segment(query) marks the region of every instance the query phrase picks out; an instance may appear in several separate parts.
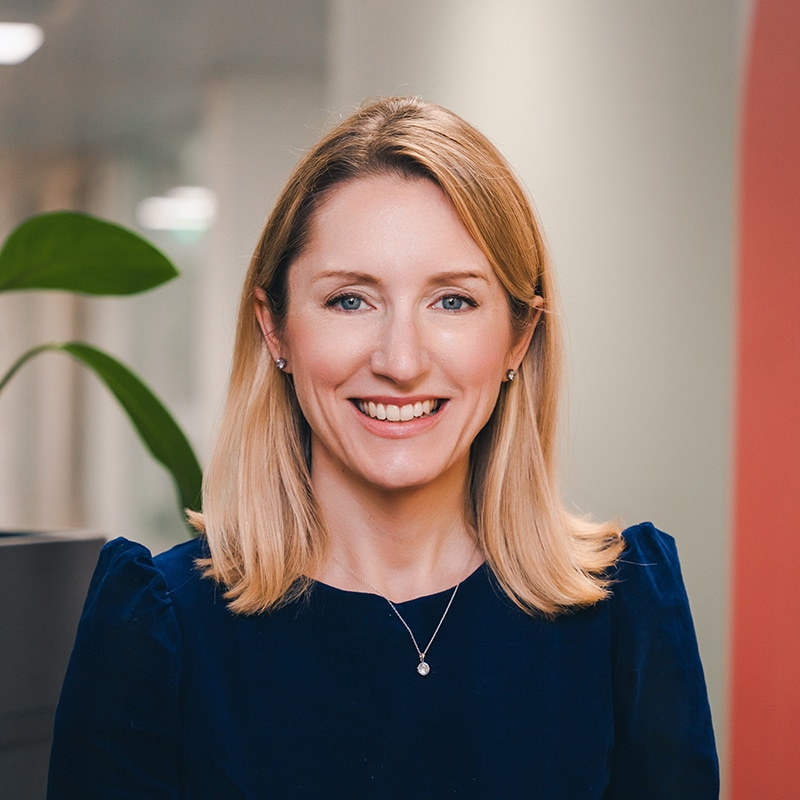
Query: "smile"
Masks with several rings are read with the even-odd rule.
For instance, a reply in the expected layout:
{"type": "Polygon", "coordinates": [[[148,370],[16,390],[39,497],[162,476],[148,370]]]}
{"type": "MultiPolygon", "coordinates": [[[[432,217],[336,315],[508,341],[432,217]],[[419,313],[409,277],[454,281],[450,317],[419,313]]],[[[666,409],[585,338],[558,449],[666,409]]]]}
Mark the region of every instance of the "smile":
{"type": "Polygon", "coordinates": [[[402,422],[434,415],[440,410],[443,400],[429,400],[402,405],[386,404],[363,400],[358,400],[354,403],[362,413],[371,418],[393,422],[402,422]]]}

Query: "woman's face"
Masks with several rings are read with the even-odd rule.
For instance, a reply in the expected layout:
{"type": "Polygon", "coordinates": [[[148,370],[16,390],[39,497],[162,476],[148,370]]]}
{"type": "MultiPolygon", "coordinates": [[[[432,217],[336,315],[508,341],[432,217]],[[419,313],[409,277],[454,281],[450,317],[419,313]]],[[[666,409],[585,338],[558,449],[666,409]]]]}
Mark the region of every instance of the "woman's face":
{"type": "Polygon", "coordinates": [[[491,415],[507,369],[518,366],[531,337],[514,335],[506,295],[485,256],[469,235],[444,193],[431,181],[390,176],[362,178],[334,188],[315,213],[308,244],[288,271],[288,310],[281,331],[275,332],[265,303],[257,304],[259,318],[273,356],[284,358],[293,377],[297,398],[312,431],[312,479],[332,469],[338,477],[387,490],[411,489],[437,482],[466,481],[470,446],[491,415]]]}

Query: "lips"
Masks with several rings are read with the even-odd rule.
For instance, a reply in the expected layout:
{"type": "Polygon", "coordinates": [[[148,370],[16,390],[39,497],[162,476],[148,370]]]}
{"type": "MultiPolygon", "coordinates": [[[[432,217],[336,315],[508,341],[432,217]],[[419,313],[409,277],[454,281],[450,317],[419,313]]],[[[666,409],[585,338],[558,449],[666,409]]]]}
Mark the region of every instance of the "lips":
{"type": "Polygon", "coordinates": [[[444,400],[434,399],[399,405],[388,403],[382,403],[365,400],[355,400],[355,404],[362,413],[370,418],[392,422],[403,422],[434,415],[438,412],[444,400]]]}

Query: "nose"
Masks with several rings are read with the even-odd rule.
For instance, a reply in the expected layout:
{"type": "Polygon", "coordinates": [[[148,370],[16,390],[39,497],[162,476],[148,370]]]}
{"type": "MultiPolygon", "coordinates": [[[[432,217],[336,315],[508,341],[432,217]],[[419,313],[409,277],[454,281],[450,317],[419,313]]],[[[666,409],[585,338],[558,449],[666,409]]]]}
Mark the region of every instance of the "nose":
{"type": "Polygon", "coordinates": [[[374,373],[390,380],[400,386],[410,386],[428,371],[430,364],[430,355],[418,317],[412,312],[402,312],[398,311],[387,316],[384,320],[374,346],[371,359],[371,368],[374,373]]]}

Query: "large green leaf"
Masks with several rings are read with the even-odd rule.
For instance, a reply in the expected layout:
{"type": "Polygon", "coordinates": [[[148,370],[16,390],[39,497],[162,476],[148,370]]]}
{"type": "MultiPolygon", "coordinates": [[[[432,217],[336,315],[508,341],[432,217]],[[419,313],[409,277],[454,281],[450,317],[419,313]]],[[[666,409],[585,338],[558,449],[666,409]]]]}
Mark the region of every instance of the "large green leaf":
{"type": "Polygon", "coordinates": [[[108,387],[120,403],[131,420],[145,446],[156,459],[165,466],[174,479],[182,508],[200,509],[202,475],[199,463],[185,435],[166,409],[150,390],[125,366],[109,355],[89,345],[78,342],[44,344],[29,350],[19,358],[0,381],[0,392],[21,366],[39,353],[46,351],[60,351],[68,353],[90,368],[108,387]]]}
{"type": "Polygon", "coordinates": [[[114,224],[82,213],[62,211],[37,215],[22,223],[10,234],[0,254],[0,291],[32,289],[55,289],[95,295],[127,295],[150,289],[176,277],[178,272],[167,257],[147,241],[133,232],[114,224]]]}

